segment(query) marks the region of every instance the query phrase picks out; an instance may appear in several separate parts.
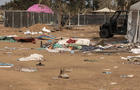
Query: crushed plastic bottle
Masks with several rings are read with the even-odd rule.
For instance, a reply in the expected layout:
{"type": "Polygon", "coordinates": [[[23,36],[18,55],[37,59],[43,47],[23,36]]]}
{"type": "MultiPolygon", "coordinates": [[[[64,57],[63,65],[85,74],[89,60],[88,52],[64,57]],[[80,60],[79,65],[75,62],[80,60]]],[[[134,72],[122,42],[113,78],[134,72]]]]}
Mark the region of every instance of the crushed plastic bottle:
{"type": "Polygon", "coordinates": [[[135,76],[133,75],[122,75],[119,77],[124,78],[131,78],[135,76]]]}
{"type": "Polygon", "coordinates": [[[105,74],[111,74],[113,72],[102,72],[105,74]]]}

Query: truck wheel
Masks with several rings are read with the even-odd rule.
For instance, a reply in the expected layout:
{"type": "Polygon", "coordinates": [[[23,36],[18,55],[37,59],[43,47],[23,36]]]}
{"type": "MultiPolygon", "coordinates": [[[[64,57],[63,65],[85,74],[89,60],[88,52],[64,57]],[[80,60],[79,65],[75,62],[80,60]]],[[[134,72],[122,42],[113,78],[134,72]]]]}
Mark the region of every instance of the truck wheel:
{"type": "Polygon", "coordinates": [[[111,38],[115,35],[112,34],[111,33],[109,37],[111,38]]]}
{"type": "Polygon", "coordinates": [[[100,30],[99,34],[101,38],[109,38],[110,36],[109,30],[107,29],[104,29],[100,30]]]}

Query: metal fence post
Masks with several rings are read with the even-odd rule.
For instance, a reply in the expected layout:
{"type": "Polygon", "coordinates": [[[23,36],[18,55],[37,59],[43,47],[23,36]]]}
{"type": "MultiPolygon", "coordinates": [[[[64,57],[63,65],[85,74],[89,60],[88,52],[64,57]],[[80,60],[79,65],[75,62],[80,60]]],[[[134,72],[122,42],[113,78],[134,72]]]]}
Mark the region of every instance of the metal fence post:
{"type": "Polygon", "coordinates": [[[71,20],[70,15],[71,15],[69,11],[69,26],[71,26],[71,20]]]}
{"type": "Polygon", "coordinates": [[[4,13],[4,26],[6,26],[6,14],[5,16],[6,12],[5,10],[4,13]]]}
{"type": "Polygon", "coordinates": [[[35,15],[33,11],[33,24],[35,24],[35,15]]]}
{"type": "Polygon", "coordinates": [[[78,26],[80,26],[80,15],[78,11],[78,26]]]}
{"type": "Polygon", "coordinates": [[[22,12],[20,12],[20,27],[24,26],[21,24],[23,24],[22,21],[23,23],[22,16],[22,12]]]}
{"type": "Polygon", "coordinates": [[[14,29],[14,13],[16,12],[13,12],[12,15],[12,26],[14,29]]]}
{"type": "Polygon", "coordinates": [[[84,15],[84,26],[86,24],[85,21],[86,17],[85,16],[87,15],[84,15]]]}

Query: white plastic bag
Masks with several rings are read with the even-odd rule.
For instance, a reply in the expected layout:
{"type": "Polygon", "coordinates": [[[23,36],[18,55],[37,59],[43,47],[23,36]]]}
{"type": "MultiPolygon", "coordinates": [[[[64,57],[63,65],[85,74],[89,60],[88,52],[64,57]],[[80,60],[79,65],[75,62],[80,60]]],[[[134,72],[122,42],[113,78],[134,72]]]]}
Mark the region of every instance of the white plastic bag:
{"type": "Polygon", "coordinates": [[[44,32],[50,33],[51,32],[48,28],[47,30],[45,26],[42,30],[44,32]]]}

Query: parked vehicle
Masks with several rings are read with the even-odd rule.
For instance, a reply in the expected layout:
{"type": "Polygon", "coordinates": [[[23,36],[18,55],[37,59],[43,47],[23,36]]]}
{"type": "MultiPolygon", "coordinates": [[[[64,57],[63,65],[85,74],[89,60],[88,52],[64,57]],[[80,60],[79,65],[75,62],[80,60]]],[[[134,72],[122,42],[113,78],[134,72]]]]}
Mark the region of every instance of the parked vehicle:
{"type": "Polygon", "coordinates": [[[127,27],[128,15],[128,11],[116,11],[112,17],[111,17],[109,21],[108,21],[104,24],[101,26],[100,25],[100,30],[99,34],[101,38],[110,38],[114,36],[115,35],[126,35],[127,31],[127,27]]]}

